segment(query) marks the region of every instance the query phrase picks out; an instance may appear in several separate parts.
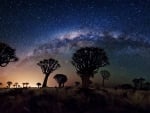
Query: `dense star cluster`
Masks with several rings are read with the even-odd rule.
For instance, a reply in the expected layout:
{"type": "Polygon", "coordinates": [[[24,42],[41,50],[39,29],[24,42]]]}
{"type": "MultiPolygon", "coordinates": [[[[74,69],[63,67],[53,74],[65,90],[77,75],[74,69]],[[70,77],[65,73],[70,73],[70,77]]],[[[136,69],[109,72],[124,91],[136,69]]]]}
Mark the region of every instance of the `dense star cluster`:
{"type": "MultiPolygon", "coordinates": [[[[109,59],[111,64],[108,68],[113,73],[114,79],[118,77],[122,77],[127,79],[139,76],[143,76],[148,79],[149,72],[150,63],[146,61],[148,61],[150,57],[150,31],[149,33],[150,25],[150,6],[149,8],[150,2],[149,0],[0,0],[0,42],[8,43],[8,44],[16,49],[17,56],[19,56],[20,61],[13,66],[13,69],[10,65],[11,70],[14,69],[14,72],[17,73],[17,68],[15,71],[14,67],[20,68],[25,71],[32,72],[33,75],[33,68],[27,69],[23,67],[27,67],[30,65],[35,66],[37,62],[43,58],[54,57],[59,60],[61,64],[65,64],[63,71],[71,67],[70,60],[71,62],[72,53],[76,50],[81,47],[90,46],[95,46],[99,47],[104,48],[108,54],[109,59]]],[[[4,75],[10,75],[10,69],[5,70],[0,70],[3,71],[4,75]]],[[[72,74],[74,72],[66,72],[72,74]]]]}
{"type": "Polygon", "coordinates": [[[135,0],[129,1],[131,0],[99,0],[59,0],[32,0],[24,0],[26,1],[20,0],[1,0],[0,3],[1,10],[0,11],[0,36],[3,41],[11,42],[18,47],[22,46],[31,46],[35,41],[40,40],[44,38],[50,38],[51,34],[53,34],[64,31],[79,28],[87,28],[87,27],[107,30],[118,31],[123,31],[131,34],[138,35],[140,34],[144,37],[149,36],[149,19],[150,17],[148,12],[150,11],[149,4],[150,4],[148,0],[138,0],[140,1],[135,0]],[[19,44],[14,40],[15,38],[19,44]]]}

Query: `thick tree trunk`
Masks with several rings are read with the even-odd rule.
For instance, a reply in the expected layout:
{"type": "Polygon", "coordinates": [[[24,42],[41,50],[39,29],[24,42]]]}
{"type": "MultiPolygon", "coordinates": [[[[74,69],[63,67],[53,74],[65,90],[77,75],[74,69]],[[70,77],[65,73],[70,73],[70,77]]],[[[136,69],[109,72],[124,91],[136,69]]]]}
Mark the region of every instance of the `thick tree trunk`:
{"type": "Polygon", "coordinates": [[[59,83],[59,88],[61,88],[61,83],[59,83]]]}
{"type": "Polygon", "coordinates": [[[47,87],[47,79],[48,81],[49,74],[46,74],[44,79],[42,87],[45,88],[43,87],[47,87]]]}
{"type": "Polygon", "coordinates": [[[82,84],[82,88],[87,89],[89,86],[89,77],[87,76],[83,76],[82,78],[81,76],[82,84]]]}
{"type": "Polygon", "coordinates": [[[102,85],[104,88],[104,77],[102,80],[102,85]]]}

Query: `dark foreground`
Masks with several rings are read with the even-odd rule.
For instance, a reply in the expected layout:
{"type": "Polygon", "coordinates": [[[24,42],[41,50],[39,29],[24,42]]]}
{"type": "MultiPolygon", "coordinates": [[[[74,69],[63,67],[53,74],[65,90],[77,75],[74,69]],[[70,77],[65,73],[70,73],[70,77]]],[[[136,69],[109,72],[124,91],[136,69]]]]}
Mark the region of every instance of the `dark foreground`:
{"type": "Polygon", "coordinates": [[[90,90],[84,90],[77,88],[72,88],[66,87],[68,88],[59,89],[55,88],[37,89],[36,88],[30,89],[0,89],[0,113],[150,113],[150,91],[140,91],[124,90],[102,89],[96,90],[92,89],[90,90]]]}

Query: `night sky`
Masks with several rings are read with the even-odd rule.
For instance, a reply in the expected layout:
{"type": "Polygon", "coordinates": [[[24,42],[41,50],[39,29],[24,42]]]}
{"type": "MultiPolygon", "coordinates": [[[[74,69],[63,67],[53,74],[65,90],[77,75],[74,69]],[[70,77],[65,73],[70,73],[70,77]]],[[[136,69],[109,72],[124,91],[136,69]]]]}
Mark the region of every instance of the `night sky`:
{"type": "MultiPolygon", "coordinates": [[[[49,86],[55,86],[56,82],[53,79],[54,74],[58,73],[62,73],[67,75],[69,79],[68,84],[70,84],[74,81],[79,80],[79,76],[76,75],[75,69],[70,63],[72,55],[78,48],[86,46],[97,46],[102,48],[106,51],[110,61],[110,65],[103,68],[108,69],[112,75],[108,82],[112,84],[131,83],[132,79],[136,77],[142,77],[146,79],[146,81],[150,81],[149,73],[150,61],[150,0],[0,0],[0,41],[7,43],[11,46],[16,49],[16,53],[20,60],[18,62],[9,64],[6,68],[0,68],[1,75],[0,75],[2,83],[9,80],[20,83],[28,81],[31,86],[35,86],[38,81],[42,82],[44,77],[42,73],[40,68],[36,65],[38,61],[44,58],[52,57],[56,59],[61,63],[62,67],[53,73],[49,78],[49,86]]],[[[94,81],[100,83],[101,83],[101,77],[99,73],[95,75],[94,81]]]]}

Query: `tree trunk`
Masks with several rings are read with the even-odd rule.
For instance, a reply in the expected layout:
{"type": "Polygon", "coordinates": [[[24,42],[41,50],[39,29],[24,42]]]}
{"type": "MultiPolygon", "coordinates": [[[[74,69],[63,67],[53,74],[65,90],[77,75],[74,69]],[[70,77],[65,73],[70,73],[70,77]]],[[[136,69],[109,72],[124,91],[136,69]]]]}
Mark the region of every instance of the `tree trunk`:
{"type": "Polygon", "coordinates": [[[104,77],[102,80],[102,85],[104,88],[104,77]]]}
{"type": "Polygon", "coordinates": [[[47,87],[47,79],[48,81],[49,74],[46,74],[44,79],[42,87],[45,88],[43,87],[47,87]]]}
{"type": "Polygon", "coordinates": [[[89,86],[89,77],[87,76],[83,76],[82,78],[81,76],[82,84],[82,88],[83,88],[87,89],[89,86]]]}
{"type": "Polygon", "coordinates": [[[144,88],[143,87],[143,82],[141,82],[140,85],[140,89],[144,88]]]}
{"type": "Polygon", "coordinates": [[[59,88],[61,88],[61,83],[59,83],[59,88]]]}

